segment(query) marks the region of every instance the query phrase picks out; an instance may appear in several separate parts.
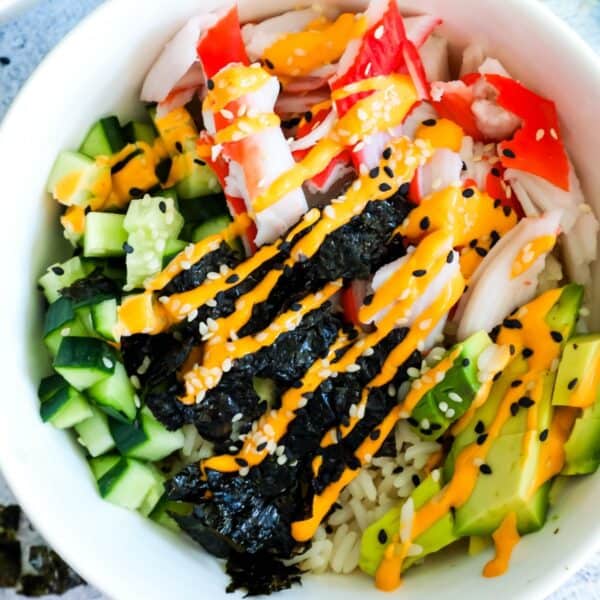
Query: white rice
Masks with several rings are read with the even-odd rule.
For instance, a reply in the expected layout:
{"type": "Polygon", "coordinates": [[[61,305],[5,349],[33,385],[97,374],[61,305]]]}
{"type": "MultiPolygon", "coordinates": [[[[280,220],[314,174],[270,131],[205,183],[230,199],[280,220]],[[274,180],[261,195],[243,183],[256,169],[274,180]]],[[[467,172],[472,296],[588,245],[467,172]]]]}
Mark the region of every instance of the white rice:
{"type": "MultiPolygon", "coordinates": [[[[431,456],[440,449],[440,445],[434,442],[421,440],[405,421],[400,421],[395,430],[395,439],[398,452],[396,457],[375,457],[345,489],[337,500],[341,507],[332,513],[328,520],[319,527],[308,551],[286,562],[286,564],[298,564],[302,570],[318,574],[329,572],[349,574],[358,568],[362,532],[400,501],[409,497],[415,488],[412,476],[417,475],[422,481],[424,477],[424,468],[431,456]]],[[[183,427],[184,445],[180,454],[182,461],[187,464],[196,462],[213,454],[213,444],[203,439],[192,424],[183,427]]]]}

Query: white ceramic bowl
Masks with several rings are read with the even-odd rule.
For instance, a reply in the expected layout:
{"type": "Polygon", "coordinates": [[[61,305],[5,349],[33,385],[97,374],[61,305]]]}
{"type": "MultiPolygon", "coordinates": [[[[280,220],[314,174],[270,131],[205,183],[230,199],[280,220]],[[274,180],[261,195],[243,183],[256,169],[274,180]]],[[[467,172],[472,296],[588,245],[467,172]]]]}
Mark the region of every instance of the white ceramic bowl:
{"type": "Polygon", "coordinates": [[[13,17],[17,12],[26,8],[26,7],[34,2],[34,0],[0,0],[0,22],[6,19],[13,17]]]}
{"type": "MultiPolygon", "coordinates": [[[[76,146],[87,126],[102,114],[117,112],[125,119],[141,109],[137,97],[142,78],[162,45],[193,11],[213,9],[221,0],[177,0],[166,5],[160,0],[119,0],[111,0],[96,11],[51,54],[28,83],[5,120],[0,135],[0,171],[2,175],[2,217],[0,246],[3,298],[0,314],[0,353],[2,369],[0,404],[0,465],[22,505],[48,540],[85,578],[116,600],[142,599],[146,600],[224,598],[226,579],[216,561],[187,540],[164,531],[138,516],[100,500],[81,453],[69,436],[42,424],[37,415],[36,384],[48,365],[40,341],[40,304],[34,281],[45,266],[59,255],[55,205],[43,193],[45,179],[59,149],[76,146]]],[[[445,19],[447,32],[460,45],[476,37],[506,64],[512,72],[540,92],[556,100],[564,122],[566,139],[579,169],[590,201],[599,201],[600,171],[597,167],[600,145],[597,109],[600,104],[600,69],[595,56],[578,38],[534,0],[401,0],[402,8],[434,12],[445,19]]],[[[531,599],[544,597],[572,574],[598,545],[600,530],[597,508],[600,503],[600,475],[572,482],[543,532],[525,538],[516,551],[508,574],[492,581],[479,576],[488,554],[470,558],[462,553],[443,556],[411,571],[401,592],[405,600],[441,598],[531,599]]],[[[304,585],[280,597],[346,600],[381,597],[367,577],[329,577],[307,577],[304,585]]],[[[298,4],[297,0],[242,0],[243,17],[255,17],[298,4]]]]}

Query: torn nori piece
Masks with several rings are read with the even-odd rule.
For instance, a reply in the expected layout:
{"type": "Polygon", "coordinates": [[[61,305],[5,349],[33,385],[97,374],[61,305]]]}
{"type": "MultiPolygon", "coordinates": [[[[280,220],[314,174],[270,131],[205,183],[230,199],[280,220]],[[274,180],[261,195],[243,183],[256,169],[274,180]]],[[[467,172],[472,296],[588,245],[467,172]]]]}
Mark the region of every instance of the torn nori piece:
{"type": "Polygon", "coordinates": [[[51,594],[63,594],[73,588],[85,584],[84,580],[80,577],[52,550],[44,546],[32,546],[29,551],[29,563],[36,573],[35,575],[24,575],[21,579],[17,592],[27,597],[39,597],[51,594]]]}
{"type": "Polygon", "coordinates": [[[301,584],[301,572],[297,566],[285,566],[282,562],[272,558],[267,554],[255,556],[234,553],[229,558],[226,569],[227,574],[231,577],[231,581],[226,590],[230,593],[240,590],[246,590],[246,597],[270,594],[290,588],[295,584],[301,584]]]}
{"type": "Polygon", "coordinates": [[[185,389],[182,383],[178,381],[176,375],[172,374],[159,384],[149,387],[143,395],[143,401],[152,412],[156,419],[162,423],[168,430],[175,431],[193,420],[193,414],[190,412],[192,408],[179,401],[177,398],[185,394],[185,389]]]}
{"type": "Polygon", "coordinates": [[[161,294],[168,295],[185,292],[194,289],[203,283],[210,272],[219,272],[221,265],[226,265],[231,268],[235,267],[242,261],[242,257],[226,242],[222,242],[217,250],[209,253],[203,257],[189,269],[183,271],[171,280],[167,286],[161,291],[161,294]]]}
{"type": "Polygon", "coordinates": [[[78,280],[68,287],[61,290],[61,295],[72,300],[75,308],[86,306],[90,304],[95,304],[104,300],[121,297],[121,291],[118,285],[111,279],[105,276],[101,269],[97,268],[90,274],[86,277],[78,280]]]}
{"type": "Polygon", "coordinates": [[[16,539],[20,523],[21,511],[20,507],[16,505],[2,506],[0,504],[0,540],[5,541],[12,541],[16,539]]]}
{"type": "Polygon", "coordinates": [[[21,564],[22,560],[21,553],[21,545],[19,541],[0,539],[0,588],[12,588],[16,586],[21,576],[21,564]]]}
{"type": "Polygon", "coordinates": [[[136,375],[142,384],[157,384],[176,372],[186,360],[192,348],[194,341],[191,337],[184,337],[176,333],[163,333],[156,335],[138,334],[121,338],[121,350],[125,367],[129,376],[136,375]],[[137,371],[147,357],[150,361],[149,365],[142,374],[137,371]]]}
{"type": "Polygon", "coordinates": [[[378,451],[375,455],[375,457],[385,457],[396,458],[397,456],[398,450],[396,445],[395,432],[396,431],[392,430],[383,443],[378,451]]]}

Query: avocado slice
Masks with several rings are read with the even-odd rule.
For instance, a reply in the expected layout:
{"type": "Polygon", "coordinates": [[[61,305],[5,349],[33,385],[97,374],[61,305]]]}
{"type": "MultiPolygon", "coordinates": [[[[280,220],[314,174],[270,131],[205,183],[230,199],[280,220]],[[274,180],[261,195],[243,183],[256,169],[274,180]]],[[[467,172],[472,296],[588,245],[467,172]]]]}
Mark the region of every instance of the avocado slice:
{"type": "Polygon", "coordinates": [[[442,359],[443,360],[460,348],[460,353],[442,381],[426,393],[413,410],[411,415],[415,430],[425,439],[436,439],[446,431],[452,423],[462,417],[469,408],[481,386],[478,376],[478,370],[477,361],[482,352],[491,345],[492,341],[486,332],[480,331],[451,349],[442,359]]]}
{"type": "Polygon", "coordinates": [[[600,334],[576,336],[570,339],[565,346],[559,367],[552,401],[554,405],[563,406],[586,407],[594,403],[600,382],[600,334]]]}
{"type": "Polygon", "coordinates": [[[585,418],[585,416],[576,420],[574,427],[568,440],[564,447],[565,453],[565,464],[562,475],[581,475],[594,473],[600,465],[600,418],[585,418]]]}
{"type": "MultiPolygon", "coordinates": [[[[382,559],[386,548],[394,536],[399,534],[403,502],[391,509],[381,518],[369,526],[362,534],[359,567],[367,574],[374,576],[382,559]]],[[[458,539],[454,532],[454,525],[452,513],[448,512],[429,529],[421,535],[414,541],[414,545],[421,547],[422,551],[419,555],[410,557],[405,560],[403,566],[403,571],[423,558],[449,545],[458,539]]],[[[433,471],[413,492],[410,497],[414,504],[415,511],[417,511],[440,492],[442,488],[439,471],[433,471]]]]}

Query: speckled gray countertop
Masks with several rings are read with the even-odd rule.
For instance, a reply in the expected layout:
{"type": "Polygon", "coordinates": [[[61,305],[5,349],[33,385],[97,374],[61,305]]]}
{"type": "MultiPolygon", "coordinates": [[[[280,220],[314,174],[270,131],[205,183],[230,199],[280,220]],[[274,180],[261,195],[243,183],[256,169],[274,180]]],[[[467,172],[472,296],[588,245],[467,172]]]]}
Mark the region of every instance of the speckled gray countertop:
{"type": "MultiPolygon", "coordinates": [[[[84,17],[104,0],[43,0],[21,14],[0,25],[0,121],[4,115],[20,88],[46,54],[84,17]]],[[[600,52],[600,0],[542,0],[580,33],[585,40],[600,52]]],[[[600,600],[600,552],[586,566],[548,600],[600,600]]],[[[98,600],[102,596],[90,588],[79,588],[64,596],[65,600],[98,600]]],[[[5,503],[11,495],[0,477],[0,503],[5,503]]],[[[17,597],[11,592],[0,590],[0,599],[7,600],[17,597]]]]}

